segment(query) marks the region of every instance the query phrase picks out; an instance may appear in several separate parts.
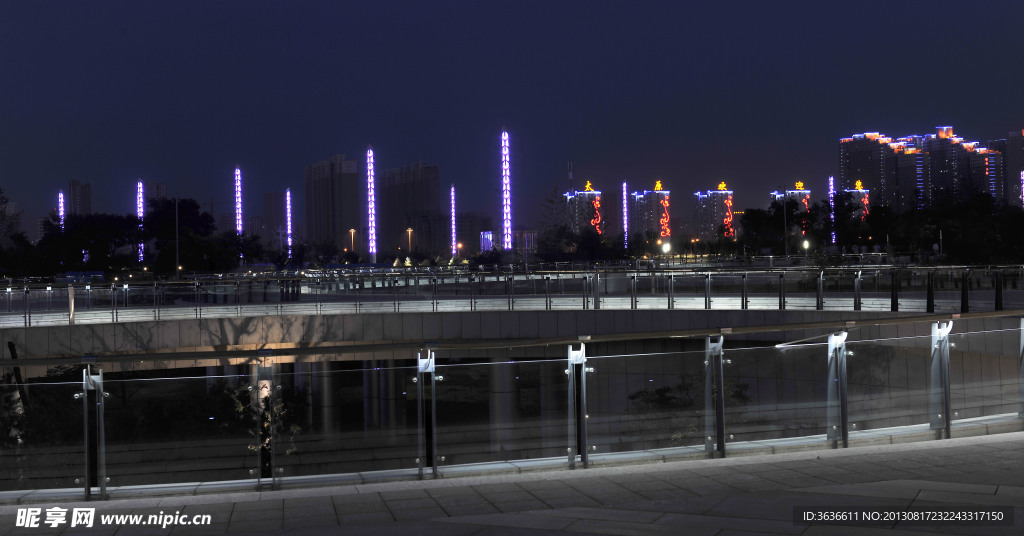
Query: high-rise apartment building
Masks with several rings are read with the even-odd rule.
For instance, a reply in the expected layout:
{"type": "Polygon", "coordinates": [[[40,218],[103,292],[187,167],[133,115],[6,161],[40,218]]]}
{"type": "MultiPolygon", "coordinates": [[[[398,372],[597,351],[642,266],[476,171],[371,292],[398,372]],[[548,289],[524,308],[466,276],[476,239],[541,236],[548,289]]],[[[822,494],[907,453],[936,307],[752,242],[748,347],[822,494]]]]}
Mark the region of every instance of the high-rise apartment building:
{"type": "Polygon", "coordinates": [[[1008,204],[1019,207],[1024,206],[1024,130],[1011,131],[1006,139],[988,141],[989,148],[1000,152],[1003,156],[1003,169],[1002,180],[1004,199],[1008,204]]]}
{"type": "Polygon", "coordinates": [[[377,172],[376,196],[377,202],[377,232],[378,251],[407,252],[411,241],[412,249],[430,255],[450,252],[450,216],[447,210],[442,211],[439,166],[418,162],[399,168],[391,169],[384,173],[377,172]]]}
{"type": "Polygon", "coordinates": [[[864,189],[873,192],[873,201],[892,206],[898,212],[939,203],[955,202],[979,193],[988,193],[998,200],[1007,199],[1008,183],[1002,152],[993,147],[983,147],[977,142],[965,142],[963,138],[955,135],[951,126],[936,127],[936,133],[924,136],[916,135],[893,139],[874,131],[840,139],[839,148],[839,188],[847,190],[853,189],[858,180],[864,189]]]}
{"type": "Polygon", "coordinates": [[[852,188],[857,181],[861,181],[863,185],[879,193],[881,199],[888,203],[890,191],[897,189],[896,184],[895,161],[890,157],[895,153],[891,144],[896,143],[890,138],[877,132],[868,132],[841,139],[839,146],[839,189],[852,188]]]}
{"type": "Polygon", "coordinates": [[[77,180],[70,180],[68,188],[68,197],[66,207],[66,214],[85,215],[91,214],[91,185],[88,183],[83,183],[77,180]]]}
{"type": "Polygon", "coordinates": [[[735,239],[735,232],[733,221],[733,191],[728,189],[725,182],[721,182],[716,190],[709,190],[705,192],[695,192],[695,205],[693,217],[693,232],[701,240],[707,241],[722,238],[735,239]]]}
{"type": "Polygon", "coordinates": [[[359,241],[367,222],[365,216],[365,185],[360,180],[356,161],[346,159],[345,155],[334,155],[330,159],[305,166],[306,221],[307,239],[313,245],[332,244],[340,253],[350,246],[354,235],[356,247],[362,251],[367,246],[359,241]],[[349,231],[355,229],[355,234],[349,231]]]}
{"type": "Polygon", "coordinates": [[[566,214],[568,226],[573,233],[578,235],[588,228],[592,228],[599,234],[604,233],[605,223],[602,213],[602,191],[594,190],[590,181],[587,181],[583,191],[565,192],[564,196],[566,201],[566,214]]]}
{"type": "Polygon", "coordinates": [[[670,191],[662,188],[661,181],[657,182],[654,190],[635,191],[629,195],[628,224],[628,231],[631,236],[639,236],[645,239],[650,238],[666,238],[671,236],[670,191]]]}

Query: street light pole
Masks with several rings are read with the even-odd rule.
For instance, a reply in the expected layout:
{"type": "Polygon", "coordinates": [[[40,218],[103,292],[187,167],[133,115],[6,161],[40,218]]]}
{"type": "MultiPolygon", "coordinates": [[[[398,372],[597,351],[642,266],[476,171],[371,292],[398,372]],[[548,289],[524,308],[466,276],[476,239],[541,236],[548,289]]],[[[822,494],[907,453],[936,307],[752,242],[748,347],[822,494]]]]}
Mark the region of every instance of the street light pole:
{"type": "Polygon", "coordinates": [[[354,254],[354,235],[355,231],[354,227],[349,229],[350,233],[351,243],[350,248],[350,252],[351,250],[354,254]]]}
{"type": "Polygon", "coordinates": [[[407,228],[408,238],[408,247],[410,255],[412,250],[411,243],[411,235],[413,230],[410,226],[410,228],[407,228]]]}

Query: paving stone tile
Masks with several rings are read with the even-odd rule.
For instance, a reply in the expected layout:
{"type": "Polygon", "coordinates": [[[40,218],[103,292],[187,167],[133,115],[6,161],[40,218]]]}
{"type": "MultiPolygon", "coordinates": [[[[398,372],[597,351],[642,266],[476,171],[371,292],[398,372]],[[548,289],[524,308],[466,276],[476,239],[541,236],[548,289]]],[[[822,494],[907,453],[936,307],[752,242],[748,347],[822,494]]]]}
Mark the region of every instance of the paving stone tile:
{"type": "Polygon", "coordinates": [[[640,491],[637,493],[647,500],[688,500],[698,496],[691,491],[675,488],[667,489],[640,491]]]}
{"type": "Polygon", "coordinates": [[[307,516],[288,518],[284,520],[282,528],[287,531],[299,531],[297,530],[313,527],[337,527],[339,524],[337,516],[332,515],[330,516],[307,516]]]}
{"type": "Polygon", "coordinates": [[[401,500],[389,500],[385,501],[388,508],[394,512],[398,510],[437,507],[438,503],[431,497],[422,497],[420,498],[413,498],[401,500]]]}
{"type": "Polygon", "coordinates": [[[970,505],[1017,506],[1021,504],[1019,497],[1015,497],[995,495],[989,495],[973,493],[962,493],[942,491],[921,490],[915,499],[915,504],[919,501],[925,501],[935,503],[951,503],[954,505],[970,505]]]}
{"type": "Polygon", "coordinates": [[[448,514],[439,506],[434,505],[430,507],[416,508],[393,509],[392,514],[397,521],[403,521],[418,520],[440,518],[447,518],[448,514]]]}
{"type": "Polygon", "coordinates": [[[467,495],[480,496],[473,488],[468,486],[464,487],[459,487],[431,488],[426,490],[428,495],[434,498],[452,496],[463,496],[467,495]]]}
{"type": "Polygon", "coordinates": [[[386,511],[363,512],[340,514],[338,517],[339,524],[343,525],[350,524],[360,524],[384,522],[391,522],[395,520],[394,516],[390,512],[386,511]]]}
{"type": "Polygon", "coordinates": [[[501,512],[488,502],[480,503],[456,505],[444,505],[443,508],[447,515],[450,517],[488,514],[501,512]]]}
{"type": "Polygon", "coordinates": [[[669,535],[676,536],[683,534],[690,536],[712,536],[718,533],[719,529],[714,527],[689,527],[682,531],[676,527],[663,527],[642,523],[633,523],[610,521],[584,520],[578,520],[564,530],[568,532],[591,534],[603,534],[623,536],[669,535]]]}
{"type": "Polygon", "coordinates": [[[437,497],[433,500],[439,505],[446,508],[450,506],[464,506],[482,504],[491,504],[485,498],[475,494],[469,495],[454,495],[437,497]]]}
{"type": "Polygon", "coordinates": [[[507,502],[500,502],[492,503],[500,512],[521,512],[525,511],[549,509],[549,506],[543,502],[535,499],[536,500],[507,502]]]}
{"type": "Polygon", "coordinates": [[[574,520],[558,517],[502,513],[504,514],[493,514],[457,517],[438,521],[452,523],[464,523],[487,526],[510,527],[516,527],[532,529],[560,530],[571,524],[574,520]]]}
{"type": "Polygon", "coordinates": [[[388,509],[384,501],[379,500],[377,501],[370,501],[355,503],[351,503],[345,502],[336,504],[335,507],[337,515],[341,515],[376,512],[387,512],[388,509]]]}
{"type": "Polygon", "coordinates": [[[533,512],[530,515],[546,515],[578,519],[585,519],[619,521],[634,523],[649,523],[663,516],[665,514],[654,512],[640,512],[632,510],[621,510],[610,508],[563,508],[557,509],[533,512]]]}
{"type": "Polygon", "coordinates": [[[904,499],[913,499],[918,496],[919,492],[917,489],[889,487],[881,483],[864,483],[860,484],[846,484],[819,486],[800,488],[792,490],[807,493],[821,493],[837,495],[865,496],[870,497],[882,497],[904,499]]]}
{"type": "Polygon", "coordinates": [[[230,522],[269,522],[276,521],[280,522],[284,518],[284,514],[283,510],[253,510],[236,510],[232,512],[230,522]]]}
{"type": "Polygon", "coordinates": [[[602,504],[589,497],[577,495],[578,496],[563,496],[548,498],[542,498],[543,502],[552,508],[579,507],[600,507],[602,504]]]}
{"type": "Polygon", "coordinates": [[[721,529],[747,530],[765,532],[771,532],[783,534],[798,534],[805,529],[806,525],[798,525],[793,523],[791,518],[784,521],[778,521],[762,519],[748,519],[736,517],[682,514],[667,514],[653,523],[665,527],[672,527],[685,532],[697,527],[707,527],[721,529]]]}
{"type": "Polygon", "coordinates": [[[992,495],[996,493],[999,487],[994,485],[972,484],[922,480],[892,480],[883,482],[886,485],[897,487],[902,487],[921,490],[944,491],[962,493],[971,493],[992,495]]]}
{"type": "Polygon", "coordinates": [[[430,496],[427,490],[423,489],[404,489],[406,490],[384,491],[379,492],[380,497],[388,501],[404,499],[426,498],[430,496]]]}
{"type": "Polygon", "coordinates": [[[520,492],[524,490],[517,484],[513,483],[497,483],[495,484],[482,484],[472,485],[473,489],[482,494],[502,493],[513,492],[520,492]]]}

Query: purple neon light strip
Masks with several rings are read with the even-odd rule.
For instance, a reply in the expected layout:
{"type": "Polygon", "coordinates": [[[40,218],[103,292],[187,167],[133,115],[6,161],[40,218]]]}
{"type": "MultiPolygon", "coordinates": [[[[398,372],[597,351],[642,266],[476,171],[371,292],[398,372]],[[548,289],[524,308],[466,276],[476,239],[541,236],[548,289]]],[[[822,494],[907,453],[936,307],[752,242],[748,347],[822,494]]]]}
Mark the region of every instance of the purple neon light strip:
{"type": "Polygon", "coordinates": [[[369,253],[375,257],[376,252],[376,229],[375,222],[376,218],[375,209],[374,161],[374,154],[372,148],[367,149],[367,177],[368,199],[368,235],[369,253]]]}
{"type": "Polygon", "coordinates": [[[501,135],[501,152],[502,174],[503,204],[503,249],[508,250],[512,249],[512,238],[510,200],[510,176],[509,153],[509,137],[507,131],[503,131],[501,135]]]}
{"type": "Polygon", "coordinates": [[[450,188],[450,210],[451,232],[451,253],[453,257],[457,254],[456,231],[456,219],[455,196],[455,188],[453,183],[450,188]]]}
{"type": "MultiPolygon", "coordinates": [[[[136,201],[137,217],[139,221],[138,226],[140,232],[143,228],[144,206],[144,187],[142,181],[137,181],[137,197],[136,201]]],[[[138,242],[138,260],[140,264],[144,262],[144,242],[138,242]]]]}
{"type": "Polygon", "coordinates": [[[65,226],[65,208],[64,195],[63,191],[58,191],[58,208],[59,224],[62,231],[64,230],[65,226]]]}
{"type": "Polygon", "coordinates": [[[623,181],[622,186],[622,206],[623,220],[624,242],[624,248],[628,249],[628,215],[627,192],[627,183],[623,181]]]}
{"type": "Polygon", "coordinates": [[[286,230],[288,254],[288,258],[292,258],[292,248],[293,244],[292,231],[292,200],[290,188],[286,190],[286,230]]]}
{"type": "Polygon", "coordinates": [[[241,235],[243,231],[242,214],[242,205],[241,174],[240,169],[236,167],[235,172],[235,209],[236,231],[238,235],[241,235]]]}
{"type": "Polygon", "coordinates": [[[831,243],[836,244],[835,221],[835,211],[834,196],[835,192],[834,185],[834,177],[830,175],[828,180],[829,188],[829,193],[830,219],[832,227],[831,236],[831,243]]]}

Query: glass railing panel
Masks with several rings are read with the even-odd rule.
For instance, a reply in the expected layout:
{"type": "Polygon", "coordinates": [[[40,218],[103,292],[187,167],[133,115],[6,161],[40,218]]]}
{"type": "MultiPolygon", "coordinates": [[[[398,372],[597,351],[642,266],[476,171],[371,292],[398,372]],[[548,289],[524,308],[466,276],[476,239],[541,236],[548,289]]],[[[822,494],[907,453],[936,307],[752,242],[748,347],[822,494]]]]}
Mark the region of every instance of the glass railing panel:
{"type": "Polygon", "coordinates": [[[482,359],[463,359],[459,364],[437,365],[436,374],[444,380],[437,380],[435,393],[437,432],[437,455],[445,457],[440,466],[566,456],[568,432],[568,379],[565,360],[545,361],[522,361],[505,358],[498,362],[482,359]]]}
{"type": "Polygon", "coordinates": [[[822,441],[826,430],[827,383],[827,346],[818,344],[781,347],[771,346],[724,350],[725,427],[728,443],[815,436],[822,441]]]}
{"type": "Polygon", "coordinates": [[[256,428],[255,407],[259,392],[247,365],[234,365],[104,373],[104,389],[109,395],[105,400],[107,471],[111,486],[147,485],[183,482],[204,482],[253,478],[258,467],[256,453],[260,442],[254,434],[256,428]]]}
{"type": "MultiPolygon", "coordinates": [[[[978,327],[976,331],[965,333],[954,333],[949,335],[950,349],[949,363],[951,408],[953,421],[1010,414],[1016,415],[1020,409],[1019,366],[1020,330],[1004,326],[1014,322],[1009,319],[997,319],[992,321],[968,320],[971,328],[978,327]],[[990,329],[980,328],[985,323],[990,329]]],[[[958,327],[954,320],[954,331],[958,327]]]]}
{"type": "Polygon", "coordinates": [[[82,391],[81,368],[62,365],[46,369],[45,376],[25,380],[21,387],[15,385],[12,368],[2,368],[4,383],[0,384],[0,484],[0,490],[70,488],[83,487],[82,479],[86,478],[83,412],[83,401],[74,397],[82,391]]]}
{"type": "Polygon", "coordinates": [[[284,478],[311,475],[357,473],[417,467],[418,438],[416,366],[408,360],[393,361],[348,361],[282,362],[275,366],[275,383],[273,464],[280,470],[275,476],[284,478]]]}
{"type": "Polygon", "coordinates": [[[586,375],[589,444],[597,447],[595,454],[703,445],[704,409],[704,352],[676,352],[613,356],[588,358],[587,365],[595,371],[586,375]]]}
{"type": "MultiPolygon", "coordinates": [[[[847,342],[847,383],[849,432],[863,432],[875,429],[929,424],[930,338],[925,336],[854,342],[847,342]]],[[[819,357],[824,361],[827,357],[827,347],[821,347],[819,357]]]]}

